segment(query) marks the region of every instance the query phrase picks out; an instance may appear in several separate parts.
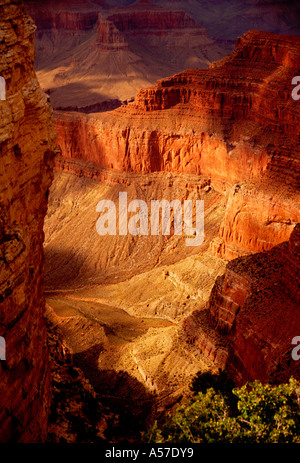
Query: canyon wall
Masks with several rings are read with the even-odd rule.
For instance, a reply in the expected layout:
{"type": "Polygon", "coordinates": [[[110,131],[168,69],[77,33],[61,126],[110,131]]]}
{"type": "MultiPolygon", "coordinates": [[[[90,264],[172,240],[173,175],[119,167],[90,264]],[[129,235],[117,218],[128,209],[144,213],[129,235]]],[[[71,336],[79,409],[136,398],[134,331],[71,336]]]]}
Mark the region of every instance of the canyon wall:
{"type": "Polygon", "coordinates": [[[281,36],[255,31],[251,31],[237,40],[235,52],[220,61],[212,64],[208,70],[189,70],[159,81],[156,86],[140,90],[133,102],[105,114],[86,115],[56,111],[55,117],[58,144],[64,161],[59,160],[59,168],[74,159],[92,162],[104,168],[128,172],[145,173],[161,171],[179,174],[206,175],[214,188],[226,195],[226,211],[219,235],[211,244],[211,251],[224,258],[230,259],[246,254],[267,250],[288,239],[296,223],[300,222],[300,206],[299,183],[300,179],[299,126],[299,104],[291,98],[291,79],[297,74],[300,63],[300,37],[281,36]]]}
{"type": "Polygon", "coordinates": [[[208,305],[208,317],[210,325],[223,341],[228,343],[225,367],[239,384],[247,380],[251,381],[258,379],[265,381],[287,381],[291,375],[299,379],[299,369],[296,362],[291,357],[291,341],[297,334],[300,325],[299,294],[300,269],[299,264],[300,223],[294,229],[288,242],[283,243],[270,251],[243,258],[235,259],[228,264],[225,274],[218,278],[212,291],[208,305]]]}
{"type": "Polygon", "coordinates": [[[34,49],[33,42],[35,27],[32,21],[24,12],[21,2],[5,0],[0,3],[0,75],[6,79],[6,101],[0,101],[0,147],[1,157],[0,174],[1,178],[0,193],[1,216],[0,221],[0,306],[0,335],[4,337],[6,342],[6,360],[0,361],[0,442],[35,442],[44,441],[47,433],[47,421],[50,402],[50,372],[45,321],[43,317],[44,307],[43,278],[44,274],[43,225],[47,207],[47,197],[52,178],[54,140],[52,129],[51,108],[46,95],[42,93],[34,72],[34,49]]]}
{"type": "Polygon", "coordinates": [[[106,18],[114,23],[118,30],[132,33],[141,30],[148,30],[149,34],[151,29],[156,31],[156,34],[166,34],[166,31],[172,29],[184,29],[191,28],[201,30],[205,35],[205,29],[201,28],[200,24],[194,21],[192,17],[183,11],[167,10],[161,7],[157,7],[149,2],[147,4],[143,4],[143,8],[139,8],[138,4],[130,6],[126,9],[114,12],[106,18]]]}
{"type": "Polygon", "coordinates": [[[140,90],[133,102],[110,113],[87,115],[62,112],[55,112],[56,127],[61,154],[56,161],[57,170],[97,179],[111,171],[114,182],[126,183],[133,174],[146,180],[150,174],[161,173],[186,178],[195,176],[205,179],[206,185],[223,196],[224,208],[218,235],[209,242],[210,253],[230,261],[223,276],[218,276],[207,305],[199,300],[199,308],[186,316],[183,325],[187,341],[217,366],[227,370],[238,384],[256,379],[264,381],[286,381],[291,374],[299,378],[297,363],[291,359],[291,341],[300,325],[299,312],[299,239],[300,201],[299,104],[291,98],[291,80],[298,72],[300,61],[300,38],[251,31],[237,40],[235,51],[229,56],[211,65],[208,70],[188,70],[159,81],[156,86],[140,90]]]}

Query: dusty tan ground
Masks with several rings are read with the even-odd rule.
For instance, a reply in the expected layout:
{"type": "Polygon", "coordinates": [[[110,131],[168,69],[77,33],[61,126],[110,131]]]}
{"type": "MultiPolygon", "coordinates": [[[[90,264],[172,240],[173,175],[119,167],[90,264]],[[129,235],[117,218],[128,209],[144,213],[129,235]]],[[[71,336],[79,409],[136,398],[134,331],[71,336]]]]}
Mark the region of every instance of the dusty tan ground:
{"type": "Polygon", "coordinates": [[[46,275],[47,315],[61,329],[67,344],[73,352],[75,364],[84,371],[97,392],[108,398],[129,398],[137,402],[147,400],[148,394],[164,406],[173,401],[188,390],[190,379],[200,370],[214,369],[212,364],[187,343],[182,328],[182,321],[195,310],[199,310],[207,300],[216,277],[224,272],[226,262],[210,254],[207,250],[210,240],[216,235],[220,221],[224,213],[219,194],[209,189],[186,189],[186,178],[179,178],[173,183],[161,175],[145,179],[144,187],[138,187],[134,178],[129,186],[98,182],[64,172],[57,173],[51,190],[48,215],[45,225],[46,245],[46,275]],[[204,198],[206,215],[205,222],[205,240],[202,246],[195,248],[185,246],[185,237],[145,237],[144,243],[139,242],[140,237],[101,237],[94,232],[97,215],[95,205],[101,198],[114,199],[119,191],[128,191],[129,197],[152,199],[169,198],[204,198]]]}

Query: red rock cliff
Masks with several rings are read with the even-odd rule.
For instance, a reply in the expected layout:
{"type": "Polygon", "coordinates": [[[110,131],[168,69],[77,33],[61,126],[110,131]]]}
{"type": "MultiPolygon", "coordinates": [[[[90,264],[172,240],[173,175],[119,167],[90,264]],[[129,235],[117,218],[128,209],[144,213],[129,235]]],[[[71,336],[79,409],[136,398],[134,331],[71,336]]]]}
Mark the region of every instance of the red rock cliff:
{"type": "Polygon", "coordinates": [[[0,191],[1,216],[0,221],[0,335],[4,337],[6,342],[6,361],[0,360],[0,442],[38,442],[45,440],[47,429],[47,421],[50,399],[50,371],[44,317],[43,274],[44,270],[43,245],[43,223],[47,205],[47,192],[52,180],[53,137],[51,123],[51,109],[46,95],[41,92],[33,70],[34,60],[33,36],[35,29],[31,19],[24,13],[20,1],[7,1],[0,4],[0,27],[2,39],[0,45],[0,73],[6,80],[6,101],[0,101],[0,147],[1,157],[0,174],[1,178],[0,191]]]}
{"type": "Polygon", "coordinates": [[[292,374],[299,379],[299,369],[296,362],[291,357],[291,340],[297,335],[300,324],[299,295],[300,268],[299,263],[300,223],[294,229],[291,235],[290,240],[267,252],[233,260],[227,266],[225,274],[217,280],[211,294],[208,306],[208,314],[209,324],[220,340],[227,344],[227,353],[226,362],[221,366],[227,368],[238,383],[259,379],[263,381],[286,381],[292,374]]]}
{"type": "Polygon", "coordinates": [[[235,51],[226,58],[213,64],[208,70],[190,70],[159,81],[157,86],[141,90],[133,103],[109,113],[87,116],[64,113],[56,113],[56,127],[62,155],[65,159],[77,158],[96,163],[105,168],[145,173],[156,171],[169,171],[177,173],[202,174],[209,177],[216,189],[227,192],[227,210],[218,238],[211,246],[212,251],[228,260],[248,253],[271,249],[276,244],[288,240],[295,223],[300,221],[299,181],[300,177],[299,128],[299,117],[300,105],[291,98],[291,80],[300,67],[300,41],[298,37],[281,36],[269,33],[250,31],[238,40],[235,51]]]}
{"type": "Polygon", "coordinates": [[[98,18],[98,12],[99,8],[90,1],[84,2],[79,0],[63,1],[54,2],[50,0],[41,2],[38,9],[34,1],[24,1],[29,14],[34,20],[38,30],[63,29],[67,31],[88,31],[92,29],[96,23],[98,18]]]}
{"type": "Polygon", "coordinates": [[[223,276],[218,277],[211,293],[206,309],[195,312],[183,322],[187,338],[193,343],[220,368],[227,370],[237,385],[256,380],[279,383],[287,381],[291,375],[300,380],[298,363],[291,357],[292,347],[291,342],[299,331],[300,322],[299,299],[299,241],[300,225],[298,224],[294,229],[288,242],[283,243],[269,251],[235,259],[229,263],[223,276]]]}

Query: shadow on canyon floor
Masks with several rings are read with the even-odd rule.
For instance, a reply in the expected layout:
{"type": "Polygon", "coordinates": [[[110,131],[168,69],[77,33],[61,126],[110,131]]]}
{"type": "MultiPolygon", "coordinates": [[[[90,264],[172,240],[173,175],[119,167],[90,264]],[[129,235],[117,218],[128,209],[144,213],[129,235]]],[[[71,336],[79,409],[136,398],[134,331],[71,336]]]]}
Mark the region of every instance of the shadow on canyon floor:
{"type": "Polygon", "coordinates": [[[138,380],[124,371],[106,370],[99,370],[98,363],[99,354],[103,351],[103,344],[98,344],[82,352],[73,355],[73,359],[74,365],[80,368],[88,379],[94,389],[101,397],[101,403],[110,410],[116,418],[112,427],[109,427],[106,432],[106,437],[109,441],[114,440],[138,440],[148,421],[151,417],[155,403],[156,394],[151,394],[138,380]]]}
{"type": "Polygon", "coordinates": [[[71,285],[82,275],[89,271],[86,259],[80,253],[76,253],[76,250],[70,249],[58,249],[50,246],[45,248],[45,288],[46,292],[50,292],[53,290],[54,292],[63,291],[71,285]]]}

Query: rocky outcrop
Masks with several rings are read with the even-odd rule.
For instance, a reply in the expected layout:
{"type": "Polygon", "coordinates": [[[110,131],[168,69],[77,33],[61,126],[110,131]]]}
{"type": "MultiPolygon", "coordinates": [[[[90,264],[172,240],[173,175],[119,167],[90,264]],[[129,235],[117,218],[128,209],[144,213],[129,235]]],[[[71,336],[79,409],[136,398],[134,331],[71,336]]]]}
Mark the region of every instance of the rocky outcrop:
{"type": "Polygon", "coordinates": [[[62,155],[68,159],[75,158],[97,163],[102,167],[126,171],[145,173],[159,171],[207,175],[211,177],[214,184],[221,192],[236,182],[244,180],[265,170],[269,157],[267,152],[262,146],[256,157],[250,142],[242,140],[236,142],[235,152],[231,154],[231,148],[221,136],[206,132],[207,128],[198,118],[197,113],[189,113],[182,108],[171,109],[168,113],[157,111],[151,113],[135,112],[130,103],[126,107],[104,115],[92,115],[87,117],[81,114],[55,113],[57,136],[62,155]]]}
{"type": "Polygon", "coordinates": [[[284,169],[279,178],[275,179],[267,175],[263,178],[249,181],[233,186],[228,193],[228,198],[225,215],[219,231],[219,236],[210,245],[212,252],[229,260],[242,255],[269,250],[274,246],[289,239],[291,233],[296,223],[300,222],[300,210],[298,189],[285,184],[284,169]]]}
{"type": "Polygon", "coordinates": [[[298,191],[300,174],[299,131],[299,105],[291,97],[291,79],[297,72],[300,62],[300,38],[253,31],[246,34],[237,41],[235,51],[228,57],[211,65],[208,70],[190,70],[159,81],[157,86],[140,90],[134,102],[109,113],[88,116],[70,113],[56,113],[56,128],[62,156],[66,159],[79,159],[95,163],[104,168],[143,173],[159,171],[187,174],[205,175],[210,178],[213,186],[227,195],[227,209],[218,237],[211,245],[211,250],[221,257],[230,259],[253,252],[268,250],[278,243],[288,240],[293,227],[300,220],[300,199],[298,191]]]}
{"type": "Polygon", "coordinates": [[[34,61],[33,39],[35,28],[31,19],[25,14],[20,1],[5,1],[0,4],[0,73],[6,80],[6,101],[0,101],[0,145],[1,159],[0,174],[1,178],[0,193],[1,218],[0,223],[0,335],[4,337],[6,342],[6,361],[0,361],[0,442],[39,442],[45,439],[47,431],[47,421],[50,402],[50,371],[45,322],[43,316],[44,308],[43,279],[44,272],[43,231],[43,223],[46,212],[48,191],[52,180],[53,154],[54,145],[51,118],[51,109],[46,95],[41,91],[33,69],[34,61]]]}
{"type": "Polygon", "coordinates": [[[227,266],[225,274],[218,278],[212,290],[206,310],[199,313],[195,313],[185,321],[185,329],[192,341],[221,368],[228,370],[238,384],[255,380],[278,382],[287,380],[292,375],[299,379],[299,369],[291,356],[291,341],[297,334],[300,323],[299,300],[299,247],[300,225],[298,224],[294,229],[288,242],[283,243],[270,251],[232,260],[227,266]]]}
{"type": "Polygon", "coordinates": [[[130,51],[129,45],[125,37],[119,30],[116,26],[113,21],[104,18],[103,15],[99,14],[97,24],[97,43],[101,51],[107,51],[112,50],[119,51],[121,50],[130,51]]]}

